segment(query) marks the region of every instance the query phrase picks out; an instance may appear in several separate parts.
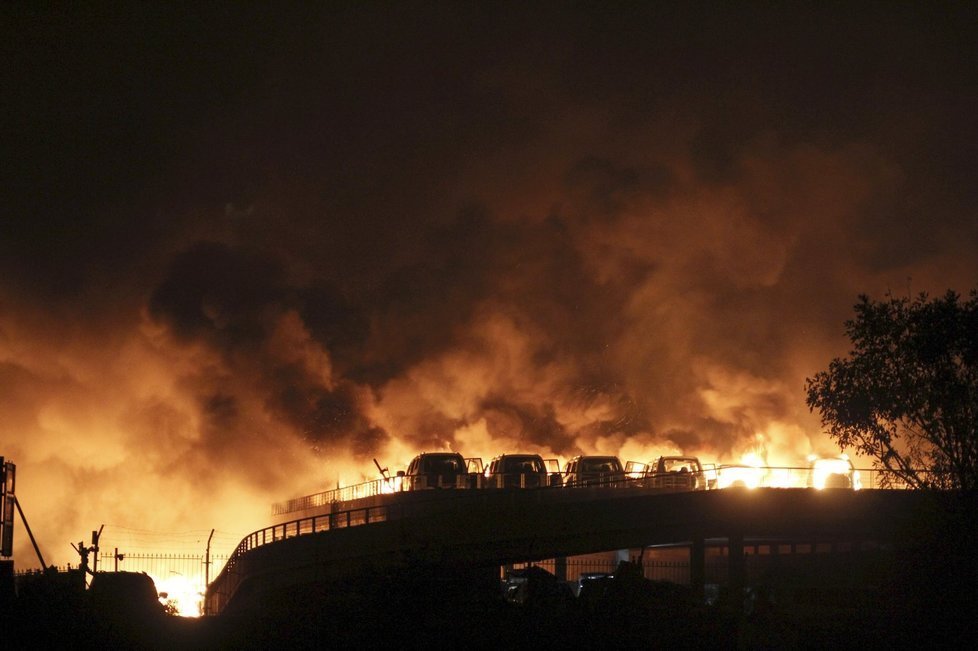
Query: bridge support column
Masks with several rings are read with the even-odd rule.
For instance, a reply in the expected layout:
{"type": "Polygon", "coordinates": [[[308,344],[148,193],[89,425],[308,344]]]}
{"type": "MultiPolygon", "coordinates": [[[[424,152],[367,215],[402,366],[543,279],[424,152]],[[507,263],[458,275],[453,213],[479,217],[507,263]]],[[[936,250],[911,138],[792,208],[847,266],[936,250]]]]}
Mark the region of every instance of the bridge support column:
{"type": "Polygon", "coordinates": [[[623,562],[631,562],[630,549],[620,549],[615,552],[615,560],[616,568],[617,570],[617,565],[623,562]]]}
{"type": "Polygon", "coordinates": [[[736,532],[728,536],[728,579],[731,596],[735,603],[741,603],[743,598],[743,591],[746,584],[746,569],[744,551],[744,536],[742,532],[736,532]]]}
{"type": "Polygon", "coordinates": [[[701,536],[697,536],[692,541],[689,552],[690,582],[691,587],[694,594],[698,600],[702,600],[705,595],[705,539],[701,536]]]}
{"type": "Polygon", "coordinates": [[[564,556],[559,556],[554,559],[554,573],[558,581],[567,581],[567,558],[564,556]]]}

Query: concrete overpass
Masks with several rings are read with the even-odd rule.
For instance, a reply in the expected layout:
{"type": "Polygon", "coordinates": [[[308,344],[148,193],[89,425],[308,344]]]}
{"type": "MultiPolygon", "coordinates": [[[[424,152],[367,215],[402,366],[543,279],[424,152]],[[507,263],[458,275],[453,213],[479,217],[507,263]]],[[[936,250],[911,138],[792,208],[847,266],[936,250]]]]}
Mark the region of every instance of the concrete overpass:
{"type": "Polygon", "coordinates": [[[690,542],[692,583],[703,582],[703,541],[709,537],[729,540],[731,584],[743,583],[743,540],[747,537],[817,541],[855,541],[896,542],[907,538],[919,524],[933,521],[960,499],[956,494],[900,490],[737,489],[682,492],[633,487],[615,489],[598,487],[565,489],[449,490],[397,493],[343,505],[343,511],[316,514],[254,532],[244,539],[217,579],[207,588],[206,603],[208,613],[259,607],[264,596],[295,586],[334,582],[362,572],[385,572],[422,565],[450,568],[491,568],[506,564],[658,544],[690,542]]]}

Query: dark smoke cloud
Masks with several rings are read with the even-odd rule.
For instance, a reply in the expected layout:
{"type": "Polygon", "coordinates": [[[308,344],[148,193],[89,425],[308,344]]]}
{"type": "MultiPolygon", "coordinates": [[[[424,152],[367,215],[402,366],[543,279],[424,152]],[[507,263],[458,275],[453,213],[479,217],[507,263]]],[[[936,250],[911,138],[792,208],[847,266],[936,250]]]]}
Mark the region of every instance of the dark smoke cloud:
{"type": "Polygon", "coordinates": [[[575,437],[557,420],[554,406],[550,404],[537,405],[533,404],[513,404],[502,398],[489,397],[482,403],[480,417],[485,418],[489,434],[495,438],[513,440],[538,447],[549,448],[556,454],[565,454],[576,450],[575,437]]]}
{"type": "Polygon", "coordinates": [[[232,248],[218,243],[200,242],[175,257],[167,277],[149,297],[149,312],[153,318],[166,324],[177,337],[184,340],[203,339],[221,350],[254,348],[268,336],[271,325],[268,321],[270,310],[280,311],[285,297],[284,270],[277,261],[259,252],[232,248]]]}
{"type": "Polygon", "coordinates": [[[152,517],[164,528],[185,520],[263,523],[264,513],[234,509],[373,475],[372,457],[396,468],[421,449],[453,448],[486,456],[520,448],[560,456],[599,451],[641,458],[677,449],[724,461],[751,450],[789,464],[827,444],[804,405],[803,380],[845,350],[841,327],[858,293],[968,290],[978,279],[975,170],[978,72],[973,23],[953,6],[752,8],[698,3],[626,7],[381,4],[364,7],[201,7],[191,19],[177,8],[145,6],[115,13],[4,6],[3,182],[0,196],[0,451],[22,463],[25,500],[34,497],[49,540],[73,539],[96,518],[152,517]]]}

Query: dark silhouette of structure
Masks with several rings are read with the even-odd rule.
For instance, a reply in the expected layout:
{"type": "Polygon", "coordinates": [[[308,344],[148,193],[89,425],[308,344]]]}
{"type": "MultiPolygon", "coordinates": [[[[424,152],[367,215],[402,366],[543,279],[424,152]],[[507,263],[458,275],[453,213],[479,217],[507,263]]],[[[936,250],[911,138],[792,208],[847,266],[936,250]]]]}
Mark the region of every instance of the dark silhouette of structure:
{"type": "Polygon", "coordinates": [[[675,492],[638,488],[619,490],[582,488],[499,491],[434,491],[399,493],[348,504],[349,509],[301,519],[255,532],[246,538],[206,594],[208,613],[259,608],[268,596],[303,584],[337,582],[365,572],[387,573],[411,567],[429,567],[451,572],[470,567],[496,572],[501,565],[615,549],[640,548],[654,544],[689,543],[691,584],[700,590],[704,581],[704,541],[709,538],[727,539],[729,589],[739,592],[745,585],[744,540],[751,537],[811,541],[871,541],[888,545],[908,538],[921,522],[932,520],[947,508],[953,494],[920,491],[773,489],[675,492]]]}

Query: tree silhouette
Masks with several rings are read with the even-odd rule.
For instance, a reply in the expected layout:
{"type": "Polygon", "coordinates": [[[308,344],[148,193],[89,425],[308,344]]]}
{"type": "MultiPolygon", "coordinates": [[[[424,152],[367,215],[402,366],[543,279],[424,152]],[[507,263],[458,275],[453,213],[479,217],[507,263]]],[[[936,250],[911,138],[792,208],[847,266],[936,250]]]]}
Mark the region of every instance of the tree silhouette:
{"type": "Polygon", "coordinates": [[[854,448],[874,459],[877,468],[891,471],[883,475],[884,486],[898,479],[915,488],[952,488],[973,489],[978,487],[978,293],[973,289],[965,302],[953,290],[931,301],[925,293],[914,299],[889,296],[878,303],[861,294],[855,308],[855,318],[845,322],[846,332],[854,346],[846,359],[834,359],[827,369],[806,380],[807,404],[812,411],[818,408],[823,425],[841,448],[854,448]]]}

